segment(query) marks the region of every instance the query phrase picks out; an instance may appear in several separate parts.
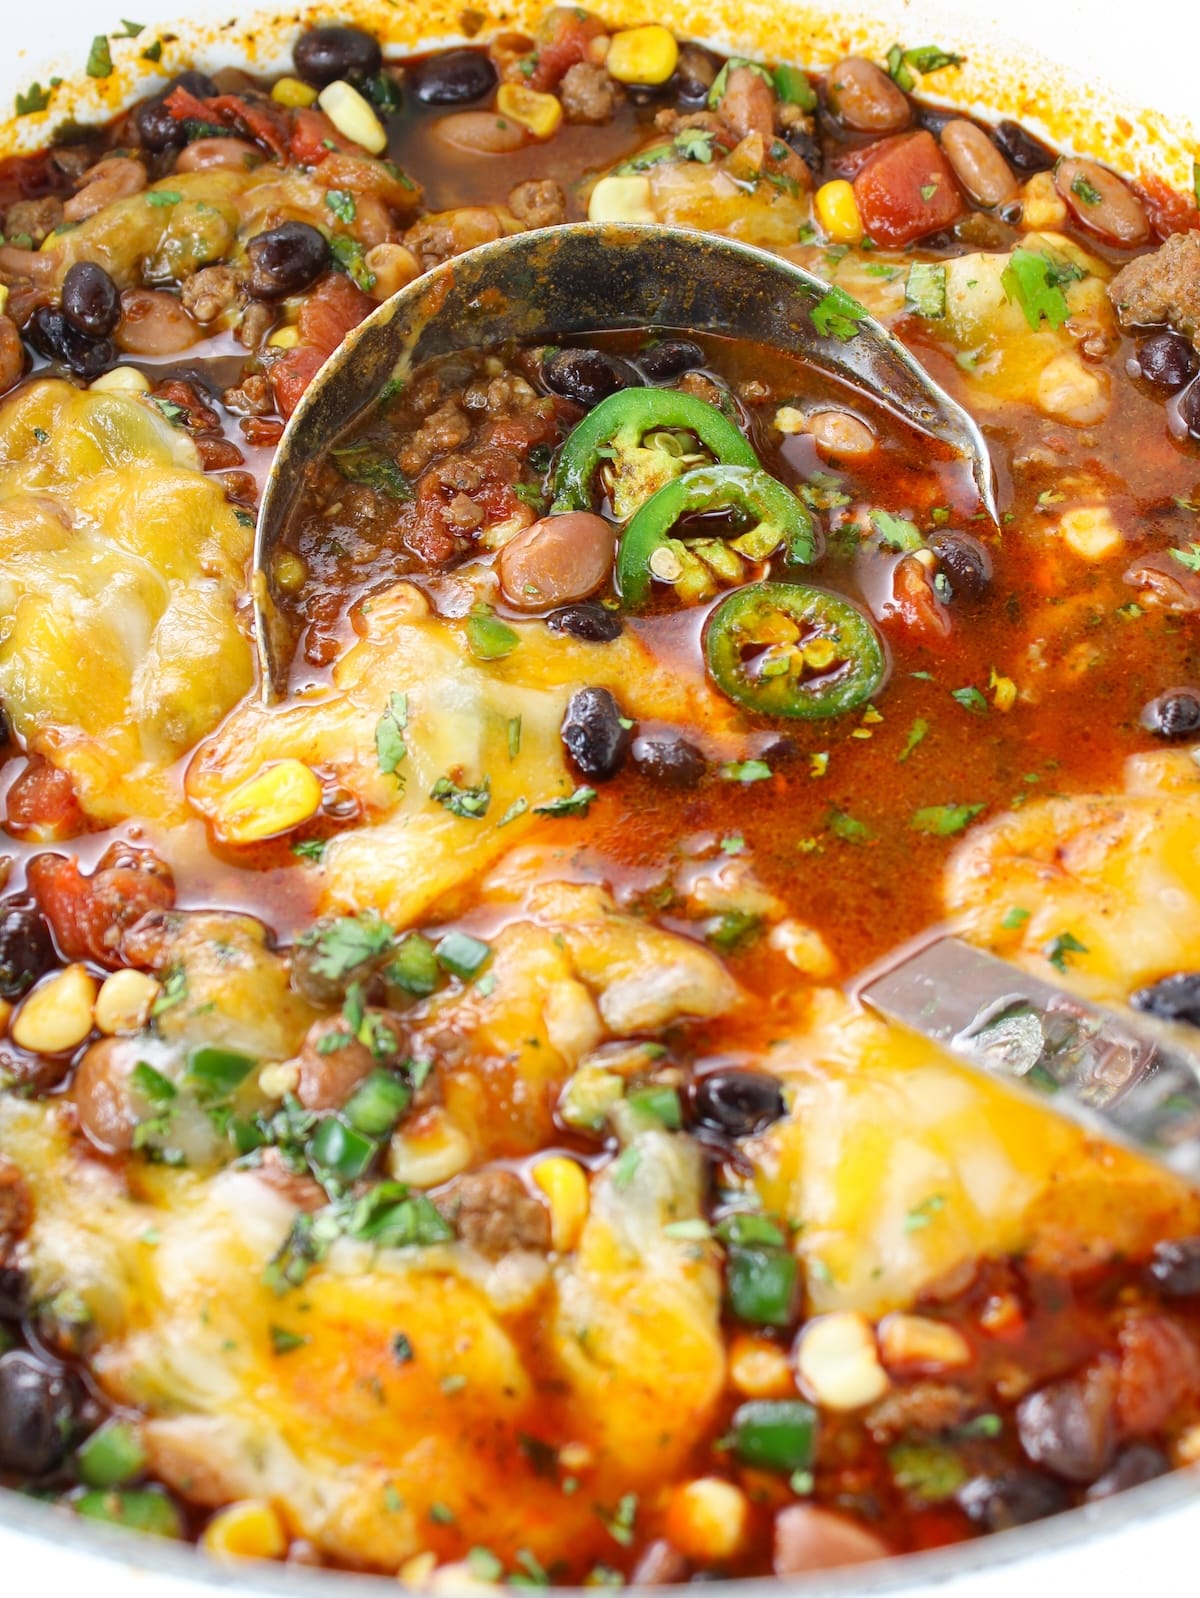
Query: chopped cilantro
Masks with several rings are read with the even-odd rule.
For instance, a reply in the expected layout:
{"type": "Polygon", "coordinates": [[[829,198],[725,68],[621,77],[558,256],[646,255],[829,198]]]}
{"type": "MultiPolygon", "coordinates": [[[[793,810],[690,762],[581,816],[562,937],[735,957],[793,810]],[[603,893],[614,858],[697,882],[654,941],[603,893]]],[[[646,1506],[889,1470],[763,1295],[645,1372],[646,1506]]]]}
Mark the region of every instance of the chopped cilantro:
{"type": "Polygon", "coordinates": [[[714,160],[713,143],[713,135],[711,131],[697,128],[682,129],[674,138],[674,147],[684,159],[703,164],[709,164],[714,160]]]}
{"type": "Polygon", "coordinates": [[[608,1514],[598,1510],[600,1518],[611,1536],[623,1547],[630,1547],[633,1541],[638,1507],[638,1498],[636,1494],[627,1493],[622,1496],[614,1510],[608,1514]]]}
{"type": "Polygon", "coordinates": [[[986,697],[980,689],[972,685],[968,685],[951,691],[951,697],[964,708],[975,714],[986,714],[988,707],[986,697]]]}
{"type": "Polygon", "coordinates": [[[923,718],[917,717],[911,726],[903,749],[898,758],[901,762],[906,761],[926,736],[929,730],[929,723],[923,718]]]}
{"type": "Polygon", "coordinates": [[[522,732],[522,717],[518,715],[509,718],[507,725],[507,747],[510,760],[515,760],[520,752],[522,732]]]}
{"type": "Polygon", "coordinates": [[[113,66],[109,42],[105,35],[101,34],[94,37],[90,47],[85,69],[88,76],[98,79],[105,79],[113,73],[113,66]]]}
{"type": "Polygon", "coordinates": [[[277,1355],[284,1355],[307,1345],[310,1340],[307,1336],[298,1334],[276,1325],[270,1325],[269,1331],[273,1352],[277,1355]]]}
{"type": "Polygon", "coordinates": [[[1088,949],[1068,931],[1054,937],[1045,947],[1043,952],[1048,961],[1060,972],[1065,972],[1068,964],[1067,955],[1074,953],[1088,953],[1088,949]]]}
{"type": "Polygon", "coordinates": [[[946,313],[946,268],[942,263],[912,262],[907,275],[905,290],[905,311],[929,319],[943,319],[946,313]]]}
{"type": "Polygon", "coordinates": [[[170,190],[160,190],[151,192],[146,195],[147,203],[153,207],[163,208],[180,204],[183,195],[178,191],[170,190]]]}
{"type": "Polygon", "coordinates": [[[377,109],[389,114],[400,110],[403,102],[399,88],[391,76],[384,72],[380,72],[364,79],[360,86],[365,96],[377,109]]]}
{"type": "Polygon", "coordinates": [[[431,1504],[428,1512],[430,1520],[437,1524],[446,1525],[453,1525],[457,1522],[454,1512],[446,1504],[439,1502],[431,1504]]]}
{"type": "Polygon", "coordinates": [[[887,71],[899,88],[906,93],[911,92],[915,85],[914,72],[925,75],[949,66],[959,66],[965,58],[933,44],[905,49],[897,43],[889,49],[886,60],[887,71]]]}
{"type": "Polygon", "coordinates": [[[708,109],[715,110],[726,92],[730,73],[737,68],[747,68],[757,74],[774,90],[775,84],[773,76],[762,64],[740,57],[731,57],[720,69],[709,91],[707,102],[708,109]]]}
{"type": "Polygon", "coordinates": [[[904,1229],[908,1234],[922,1230],[931,1224],[935,1216],[945,1208],[948,1198],[943,1194],[933,1194],[912,1208],[905,1217],[904,1229]]]}
{"type": "Polygon", "coordinates": [[[412,1362],[415,1358],[413,1346],[408,1336],[403,1331],[394,1333],[391,1343],[392,1356],[398,1364],[404,1364],[412,1362]]]}
{"type": "Polygon", "coordinates": [[[393,936],[392,929],[373,912],[364,912],[358,915],[338,917],[303,934],[298,941],[302,947],[316,951],[310,964],[314,974],[332,983],[340,983],[353,972],[384,954],[392,946],[393,936]]]}
{"type": "Polygon", "coordinates": [[[1071,192],[1087,205],[1094,206],[1100,203],[1102,199],[1101,193],[1088,179],[1084,173],[1080,172],[1073,180],[1070,186],[1071,192]]]}
{"type": "Polygon", "coordinates": [[[968,1473],[964,1462],[952,1448],[934,1441],[897,1443],[888,1450],[887,1456],[895,1484],[904,1492],[926,1504],[940,1503],[952,1497],[967,1478],[968,1473]]]}
{"type": "Polygon", "coordinates": [[[982,804],[945,804],[920,808],[913,815],[910,822],[910,829],[933,836],[951,836],[965,829],[969,822],[986,807],[982,804]]]}
{"type": "Polygon", "coordinates": [[[161,1109],[167,1105],[177,1097],[177,1089],[171,1081],[145,1061],[138,1061],[129,1075],[131,1084],[137,1092],[151,1104],[161,1109]]]}
{"type": "Polygon", "coordinates": [[[315,839],[294,842],[291,847],[291,851],[294,856],[316,863],[321,863],[327,844],[327,840],[315,839]]]}
{"type": "Polygon", "coordinates": [[[921,549],[924,541],[914,522],[883,509],[873,509],[870,513],[870,520],[883,546],[906,553],[921,549]]]}
{"type": "Polygon", "coordinates": [[[164,45],[162,40],[155,40],[141,52],[141,59],[153,63],[160,62],[164,45]]]}
{"type": "Polygon", "coordinates": [[[569,796],[557,797],[544,804],[534,806],[534,814],[554,816],[586,815],[591,804],[598,796],[595,789],[585,786],[580,786],[569,796]]]}
{"type": "Polygon", "coordinates": [[[773,773],[766,761],[759,759],[749,759],[741,761],[725,762],[720,769],[720,776],[725,780],[748,784],[770,779],[773,773]]]}
{"type": "Polygon", "coordinates": [[[776,93],[781,103],[797,105],[806,112],[816,110],[817,98],[807,74],[799,68],[789,64],[780,64],[775,69],[773,76],[776,93]]]}
{"type": "Polygon", "coordinates": [[[528,800],[523,796],[518,796],[507,808],[496,824],[498,828],[506,826],[523,814],[529,809],[528,800]]]}
{"type": "Polygon", "coordinates": [[[746,847],[744,837],[740,834],[729,834],[721,840],[720,847],[723,853],[730,856],[734,856],[743,853],[746,847]]]}
{"type": "Polygon", "coordinates": [[[375,274],[366,266],[363,247],[359,241],[346,235],[338,235],[329,240],[330,248],[337,268],[345,273],[363,292],[368,293],[375,285],[375,274]]]}
{"type": "Polygon", "coordinates": [[[873,838],[874,834],[871,828],[845,811],[834,808],[828,814],[826,824],[828,828],[835,836],[844,841],[856,844],[865,843],[873,838]]]}
{"type": "Polygon", "coordinates": [[[1200,571],[1200,543],[1191,542],[1187,551],[1172,548],[1169,552],[1176,561],[1190,571],[1200,571]]]}
{"type": "Polygon", "coordinates": [[[832,337],[841,342],[846,342],[856,336],[858,324],[868,317],[867,309],[840,287],[830,288],[812,309],[811,314],[812,325],[819,335],[832,337]]]}
{"type": "Polygon", "coordinates": [[[349,190],[334,189],[326,191],[325,204],[337,219],[348,225],[354,221],[357,213],[354,195],[349,190]]]}
{"type": "Polygon", "coordinates": [[[1031,328],[1036,330],[1044,319],[1055,330],[1066,322],[1070,314],[1062,284],[1082,278],[1086,275],[1083,269],[1068,261],[1057,261],[1045,252],[1035,252],[1019,247],[1012,251],[1009,263],[1001,275],[1001,284],[1008,299],[1018,304],[1031,328]]]}
{"type": "Polygon", "coordinates": [[[412,500],[413,493],[410,483],[394,459],[382,449],[366,444],[357,444],[333,449],[330,454],[337,469],[348,481],[364,484],[396,500],[412,500]]]}
{"type": "Polygon", "coordinates": [[[439,777],[429,795],[451,813],[464,819],[481,820],[490,806],[490,779],[485,775],[476,787],[461,785],[447,776],[439,777]]]}
{"type": "Polygon", "coordinates": [[[926,202],[931,201],[938,189],[938,185],[937,180],[929,183],[921,185],[919,191],[921,199],[926,202]]]}
{"type": "Polygon", "coordinates": [[[1002,919],[1000,924],[1003,930],[1017,930],[1022,927],[1029,918],[1031,913],[1028,909],[1014,906],[1008,910],[1002,919]]]}
{"type": "Polygon", "coordinates": [[[185,1000],[188,993],[188,985],[186,971],[182,966],[172,966],[166,973],[163,981],[162,990],[151,1007],[151,1017],[156,1018],[185,1000]]]}
{"type": "Polygon", "coordinates": [[[127,19],[122,19],[122,29],[113,36],[119,38],[134,38],[145,29],[145,24],[127,19]]]}
{"type": "Polygon", "coordinates": [[[375,725],[374,739],[379,769],[384,775],[394,775],[400,787],[404,787],[404,777],[398,768],[407,755],[407,746],[403,737],[408,722],[407,697],[404,693],[394,692],[389,695],[388,706],[375,725]]]}
{"type": "Polygon", "coordinates": [[[167,420],[173,424],[178,424],[186,418],[187,413],[184,408],[171,401],[157,397],[152,397],[153,402],[167,420]]]}

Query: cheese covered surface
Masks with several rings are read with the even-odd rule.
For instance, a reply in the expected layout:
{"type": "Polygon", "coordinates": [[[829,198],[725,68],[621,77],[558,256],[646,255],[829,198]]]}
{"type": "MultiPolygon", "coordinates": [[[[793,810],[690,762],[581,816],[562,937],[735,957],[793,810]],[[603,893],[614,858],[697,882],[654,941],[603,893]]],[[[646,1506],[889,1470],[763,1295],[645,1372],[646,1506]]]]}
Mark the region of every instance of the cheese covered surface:
{"type": "Polygon", "coordinates": [[[396,64],[358,27],[308,28],[283,79],[186,71],[160,50],[167,85],[109,126],[0,166],[0,684],[5,782],[0,921],[0,1479],[79,1517],[198,1542],[206,1552],[386,1574],[419,1591],[807,1575],[1026,1525],[1200,1459],[1200,1200],[1190,1187],[864,1008],[856,979],[906,942],[942,927],[1081,998],[1200,1025],[1199,308],[1200,214],[1155,178],[1055,156],[1024,130],[930,110],[919,84],[952,98],[957,57],[932,45],[810,74],[557,7],[528,40],[508,32],[396,64]],[[267,574],[293,652],[287,694],[266,704],[255,675],[249,566],[260,490],[285,423],[324,361],[379,302],[478,243],[580,218],[699,227],[776,252],[818,275],[803,334],[849,345],[875,315],[981,424],[997,470],[998,525],[981,509],[967,471],[898,418],[787,352],[668,326],[487,348],[485,315],[463,346],[388,384],[304,476],[267,574]]]}

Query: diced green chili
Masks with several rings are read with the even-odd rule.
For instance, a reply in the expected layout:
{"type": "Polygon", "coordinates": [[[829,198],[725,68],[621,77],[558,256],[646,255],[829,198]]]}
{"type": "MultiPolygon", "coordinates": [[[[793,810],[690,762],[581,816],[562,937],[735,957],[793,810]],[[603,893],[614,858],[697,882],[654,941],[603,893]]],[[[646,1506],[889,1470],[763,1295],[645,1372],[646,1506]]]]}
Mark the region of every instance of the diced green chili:
{"type": "Polygon", "coordinates": [[[445,970],[465,981],[470,979],[484,966],[491,954],[490,945],[460,930],[447,933],[439,942],[436,951],[436,959],[445,970]]]}
{"type": "Polygon", "coordinates": [[[101,1489],[89,1491],[73,1501],[74,1510],[85,1517],[149,1534],[176,1539],[183,1535],[182,1517],[178,1508],[165,1494],[150,1489],[115,1491],[101,1489]]]}
{"type": "Polygon", "coordinates": [[[617,558],[618,583],[626,606],[636,608],[645,602],[651,588],[651,556],[666,543],[676,523],[684,516],[729,509],[755,519],[755,525],[732,542],[734,549],[759,562],[785,545],[789,560],[805,564],[817,558],[817,541],[812,517],[800,500],[767,472],[759,468],[724,464],[694,468],[659,488],[636,512],[622,537],[617,558]]]}
{"type": "Polygon", "coordinates": [[[715,407],[691,395],[675,390],[630,387],[604,399],[576,426],[562,447],[554,479],[554,511],[590,508],[594,475],[604,454],[611,449],[621,454],[638,448],[646,434],[656,429],[688,429],[720,463],[753,468],[760,466],[753,449],[740,430],[715,407]]]}
{"type": "Polygon", "coordinates": [[[379,1068],[370,1072],[345,1104],[343,1113],[350,1126],[369,1137],[380,1137],[390,1132],[411,1102],[412,1094],[408,1084],[393,1072],[379,1068]]]}
{"type": "Polygon", "coordinates": [[[308,1153],[314,1165],[344,1181],[354,1181],[366,1171],[378,1150],[378,1145],[369,1137],[364,1135],[335,1116],[328,1116],[320,1122],[309,1144],[308,1153]]]}
{"type": "Polygon", "coordinates": [[[734,1451],[742,1462],[753,1467],[787,1473],[810,1468],[815,1456],[817,1413],[811,1405],[800,1400],[759,1400],[743,1404],[734,1412],[730,1440],[734,1451]]]}
{"type": "Polygon", "coordinates": [[[664,1084],[654,1084],[638,1090],[628,1095],[627,1102],[634,1112],[672,1130],[679,1130],[682,1125],[682,1113],[678,1091],[675,1087],[664,1084]]]}
{"type": "Polygon", "coordinates": [[[434,993],[438,980],[438,964],[433,944],[419,933],[410,933],[397,944],[394,954],[384,973],[385,981],[414,996],[421,997],[434,993]]]}
{"type": "Polygon", "coordinates": [[[792,1320],[798,1267],[794,1256],[787,1248],[730,1246],[726,1264],[726,1283],[730,1307],[739,1319],[755,1325],[786,1326],[792,1320]]]}
{"type": "Polygon", "coordinates": [[[816,720],[845,713],[873,697],[886,675],[886,654],[873,626],[858,608],[835,594],[805,586],[764,582],[737,589],[719,604],[710,617],[705,639],[706,660],[717,686],[733,700],[760,714],[816,720]]]}
{"type": "Polygon", "coordinates": [[[96,1488],[109,1488],[121,1485],[139,1474],[146,1465],[146,1454],[137,1431],[127,1422],[113,1418],[80,1444],[76,1458],[79,1477],[86,1485],[96,1488]]]}
{"type": "Polygon", "coordinates": [[[232,1095],[254,1068],[255,1061],[241,1053],[214,1045],[203,1045],[194,1049],[188,1057],[187,1076],[189,1082],[201,1096],[211,1098],[226,1098],[232,1095]]]}

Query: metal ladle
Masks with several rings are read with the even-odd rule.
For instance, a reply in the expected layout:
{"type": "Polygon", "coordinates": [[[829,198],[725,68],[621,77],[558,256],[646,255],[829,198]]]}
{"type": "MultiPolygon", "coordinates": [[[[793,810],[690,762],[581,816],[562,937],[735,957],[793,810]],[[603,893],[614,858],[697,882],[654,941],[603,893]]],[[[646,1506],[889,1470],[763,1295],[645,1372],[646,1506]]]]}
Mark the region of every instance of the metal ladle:
{"type": "Polygon", "coordinates": [[[313,463],[321,459],[393,378],[403,380],[428,359],[473,347],[555,340],[575,334],[641,328],[712,333],[772,346],[860,389],[911,426],[949,446],[970,468],[984,510],[996,522],[992,467],[976,422],[933,381],[900,341],[849,301],[852,318],[837,327],[843,338],[822,333],[812,314],[831,291],[825,281],[776,255],[723,237],[660,225],[579,223],[521,233],[477,248],[443,263],[392,297],[352,331],[311,382],[283,433],[263,494],[255,541],[252,591],[263,697],[268,701],[285,693],[294,640],[281,611],[273,572],[277,548],[313,463]]]}

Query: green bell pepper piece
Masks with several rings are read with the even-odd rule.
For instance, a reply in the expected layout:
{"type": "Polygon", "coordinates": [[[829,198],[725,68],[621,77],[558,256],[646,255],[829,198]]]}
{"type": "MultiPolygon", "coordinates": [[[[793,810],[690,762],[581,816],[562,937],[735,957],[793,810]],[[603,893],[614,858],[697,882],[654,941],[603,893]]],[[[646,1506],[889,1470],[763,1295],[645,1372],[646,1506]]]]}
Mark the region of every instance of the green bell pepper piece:
{"type": "Polygon", "coordinates": [[[730,1439],[734,1452],[743,1463],[757,1468],[786,1472],[810,1468],[814,1460],[818,1417],[814,1407],[801,1400],[759,1400],[742,1404],[733,1415],[730,1439]]]}
{"type": "Polygon", "coordinates": [[[760,466],[753,449],[740,430],[715,407],[680,391],[645,387],[624,389],[600,402],[573,430],[562,447],[554,478],[554,512],[590,508],[594,475],[606,450],[625,454],[638,448],[646,434],[658,429],[685,429],[694,434],[719,463],[755,468],[760,466]]]}
{"type": "Polygon", "coordinates": [[[836,594],[802,585],[765,582],[748,585],[731,593],[712,611],[705,637],[706,659],[714,682],[730,699],[762,715],[815,720],[842,714],[864,703],[876,693],[886,676],[887,662],[882,643],[871,622],[856,606],[836,594]]]}
{"type": "Polygon", "coordinates": [[[666,543],[676,523],[686,515],[730,508],[756,519],[756,525],[737,540],[750,546],[745,552],[753,559],[762,559],[785,543],[790,560],[803,564],[815,560],[818,551],[814,523],[805,505],[788,489],[762,468],[723,464],[697,467],[661,487],[638,509],[622,537],[617,558],[618,584],[626,606],[637,609],[648,597],[652,575],[649,563],[653,552],[666,543]]]}

